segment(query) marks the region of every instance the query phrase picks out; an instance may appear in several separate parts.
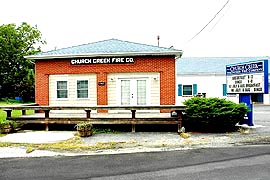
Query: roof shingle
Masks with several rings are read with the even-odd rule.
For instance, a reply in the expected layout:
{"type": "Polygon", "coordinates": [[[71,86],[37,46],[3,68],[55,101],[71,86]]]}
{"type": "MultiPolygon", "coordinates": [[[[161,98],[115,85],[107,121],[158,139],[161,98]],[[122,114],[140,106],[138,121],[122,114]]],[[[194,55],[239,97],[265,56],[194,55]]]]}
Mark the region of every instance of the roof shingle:
{"type": "Polygon", "coordinates": [[[64,56],[78,56],[83,55],[81,56],[90,55],[108,55],[121,54],[125,54],[129,53],[134,54],[138,53],[139,54],[144,54],[156,53],[160,54],[165,53],[163,54],[169,53],[174,54],[179,57],[181,56],[182,52],[181,50],[171,49],[173,48],[167,48],[156,46],[137,43],[119,40],[117,39],[110,39],[108,40],[100,41],[87,44],[80,45],[51,51],[38,53],[38,54],[26,57],[27,58],[32,59],[36,58],[41,59],[43,59],[47,57],[53,57],[57,58],[58,57],[60,58],[64,56]]]}

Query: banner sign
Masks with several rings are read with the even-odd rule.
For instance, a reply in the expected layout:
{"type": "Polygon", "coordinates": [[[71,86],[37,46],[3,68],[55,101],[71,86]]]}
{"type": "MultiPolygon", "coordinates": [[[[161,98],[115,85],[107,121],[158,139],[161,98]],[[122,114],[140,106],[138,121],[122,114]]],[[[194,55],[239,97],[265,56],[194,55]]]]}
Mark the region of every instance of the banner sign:
{"type": "Polygon", "coordinates": [[[244,64],[232,65],[227,65],[226,68],[226,74],[229,75],[243,74],[258,73],[262,73],[264,72],[263,63],[264,62],[253,62],[251,63],[244,64]]]}
{"type": "Polygon", "coordinates": [[[227,93],[232,93],[236,94],[243,93],[268,93],[268,61],[266,60],[261,60],[263,61],[250,62],[237,64],[229,65],[226,66],[226,73],[227,89],[227,93]]]}
{"type": "Polygon", "coordinates": [[[134,63],[134,61],[135,61],[133,57],[91,57],[87,58],[74,58],[70,60],[70,64],[73,65],[78,65],[95,64],[123,64],[134,63]]]}

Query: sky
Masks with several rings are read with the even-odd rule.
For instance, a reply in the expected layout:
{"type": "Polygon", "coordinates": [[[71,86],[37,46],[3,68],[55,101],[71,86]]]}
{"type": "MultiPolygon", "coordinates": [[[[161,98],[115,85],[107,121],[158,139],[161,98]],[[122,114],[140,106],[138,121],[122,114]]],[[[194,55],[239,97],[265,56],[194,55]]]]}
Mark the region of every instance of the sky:
{"type": "Polygon", "coordinates": [[[268,0],[38,0],[10,0],[1,2],[0,21],[0,25],[12,23],[19,25],[23,22],[26,22],[33,26],[37,25],[37,28],[41,31],[43,39],[48,43],[42,46],[42,50],[46,51],[95,42],[113,38],[128,41],[152,45],[158,45],[157,36],[160,36],[159,45],[162,47],[173,47],[179,50],[183,50],[183,57],[237,57],[270,56],[270,1],[268,0]],[[226,7],[222,8],[226,3],[226,7]]]}

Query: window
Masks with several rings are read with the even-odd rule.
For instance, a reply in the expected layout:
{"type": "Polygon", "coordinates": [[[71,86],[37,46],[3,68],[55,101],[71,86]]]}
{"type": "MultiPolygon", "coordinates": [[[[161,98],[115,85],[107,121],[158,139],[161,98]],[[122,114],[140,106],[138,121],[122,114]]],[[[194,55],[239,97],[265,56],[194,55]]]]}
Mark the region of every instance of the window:
{"type": "Polygon", "coordinates": [[[78,80],[77,83],[77,98],[88,98],[88,80],[78,80]]]}
{"type": "Polygon", "coordinates": [[[57,98],[68,98],[67,82],[68,81],[57,81],[57,98]]]}
{"type": "Polygon", "coordinates": [[[187,95],[185,96],[191,96],[192,94],[192,85],[183,85],[183,96],[187,95]]]}
{"type": "Polygon", "coordinates": [[[186,85],[178,84],[178,96],[190,96],[194,95],[193,96],[197,94],[197,84],[190,85],[186,85]]]}

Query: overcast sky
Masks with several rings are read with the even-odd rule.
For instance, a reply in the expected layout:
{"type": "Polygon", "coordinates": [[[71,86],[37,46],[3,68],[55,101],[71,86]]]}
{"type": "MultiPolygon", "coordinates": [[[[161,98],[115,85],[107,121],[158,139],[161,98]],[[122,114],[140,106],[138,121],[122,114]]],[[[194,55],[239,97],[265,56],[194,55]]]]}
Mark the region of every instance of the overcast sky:
{"type": "Polygon", "coordinates": [[[173,47],[184,51],[183,57],[228,57],[235,56],[239,57],[254,56],[270,56],[270,0],[230,0],[225,7],[216,17],[202,32],[195,36],[217,13],[224,5],[228,0],[117,0],[14,0],[1,1],[0,24],[14,23],[18,25],[22,22],[26,22],[33,26],[37,25],[47,43],[42,49],[44,51],[72,46],[114,38],[129,41],[153,45],[157,45],[157,35],[160,35],[160,46],[165,47],[173,47]]]}

